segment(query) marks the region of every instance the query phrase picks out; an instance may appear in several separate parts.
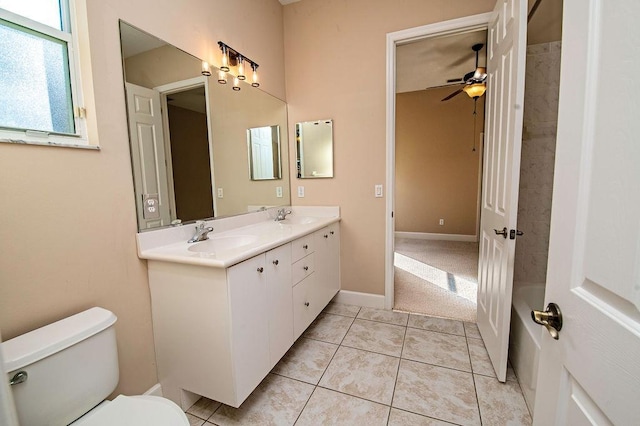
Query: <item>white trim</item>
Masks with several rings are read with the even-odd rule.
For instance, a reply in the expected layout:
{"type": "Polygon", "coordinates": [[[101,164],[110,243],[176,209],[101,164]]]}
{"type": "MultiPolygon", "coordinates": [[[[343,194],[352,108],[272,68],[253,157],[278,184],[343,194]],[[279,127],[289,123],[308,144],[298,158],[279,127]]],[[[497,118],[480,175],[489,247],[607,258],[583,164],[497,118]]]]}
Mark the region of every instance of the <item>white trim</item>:
{"type": "Polygon", "coordinates": [[[381,295],[366,293],[344,290],[340,290],[338,294],[334,297],[333,301],[339,303],[354,305],[365,307],[383,309],[385,301],[385,296],[381,295]]]}
{"type": "Polygon", "coordinates": [[[163,397],[162,389],[160,384],[158,383],[157,383],[145,392],[144,391],[144,395],[148,395],[160,397],[163,397]]]}
{"type": "Polygon", "coordinates": [[[478,240],[477,235],[453,234],[428,233],[414,232],[405,232],[395,231],[395,238],[404,238],[413,239],[430,240],[451,241],[472,242],[477,242],[478,240]]]}
{"type": "Polygon", "coordinates": [[[420,39],[434,36],[471,31],[488,27],[491,13],[480,14],[399,31],[387,34],[386,58],[387,62],[386,93],[386,177],[387,191],[385,229],[385,285],[384,308],[388,310],[392,309],[394,304],[394,270],[393,263],[394,241],[394,218],[392,217],[394,209],[395,177],[395,94],[396,72],[396,46],[420,39]]]}

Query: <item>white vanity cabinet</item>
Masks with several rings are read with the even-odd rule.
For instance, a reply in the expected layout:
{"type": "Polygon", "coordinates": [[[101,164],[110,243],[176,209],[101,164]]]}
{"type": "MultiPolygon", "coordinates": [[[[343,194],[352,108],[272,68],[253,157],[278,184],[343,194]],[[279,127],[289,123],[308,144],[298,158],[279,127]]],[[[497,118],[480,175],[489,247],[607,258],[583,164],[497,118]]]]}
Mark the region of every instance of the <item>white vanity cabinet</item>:
{"type": "Polygon", "coordinates": [[[226,268],[153,260],[147,261],[151,294],[153,326],[158,374],[164,395],[181,404],[181,389],[236,407],[246,399],[338,291],[332,279],[339,276],[339,271],[328,271],[339,264],[330,259],[339,254],[338,226],[333,224],[315,233],[311,233],[226,268]],[[333,239],[321,237],[320,232],[334,229],[333,239]]]}

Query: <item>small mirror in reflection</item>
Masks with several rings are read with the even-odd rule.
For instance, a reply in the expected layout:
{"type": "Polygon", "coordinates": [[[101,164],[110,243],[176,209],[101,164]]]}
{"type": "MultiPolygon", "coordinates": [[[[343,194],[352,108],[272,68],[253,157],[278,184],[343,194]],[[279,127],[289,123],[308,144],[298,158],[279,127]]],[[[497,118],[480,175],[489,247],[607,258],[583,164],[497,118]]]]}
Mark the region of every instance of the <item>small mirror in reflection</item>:
{"type": "Polygon", "coordinates": [[[315,121],[296,123],[297,174],[297,178],[333,178],[333,150],[332,127],[332,120],[320,120],[315,121]]]}
{"type": "Polygon", "coordinates": [[[268,180],[281,179],[280,142],[280,130],[278,125],[274,125],[247,129],[249,163],[249,167],[251,180],[268,180]]]}

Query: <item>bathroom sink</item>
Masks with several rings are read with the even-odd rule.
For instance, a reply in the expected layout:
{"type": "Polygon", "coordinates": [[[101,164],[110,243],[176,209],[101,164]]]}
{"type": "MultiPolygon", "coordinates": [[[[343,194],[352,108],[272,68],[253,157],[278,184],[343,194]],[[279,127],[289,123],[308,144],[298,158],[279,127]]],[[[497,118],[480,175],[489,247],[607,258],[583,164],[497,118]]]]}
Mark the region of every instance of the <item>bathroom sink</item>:
{"type": "Polygon", "coordinates": [[[230,235],[228,236],[214,236],[205,241],[195,243],[188,248],[189,251],[199,253],[207,253],[212,254],[233,249],[251,244],[258,239],[258,235],[230,235]]]}
{"type": "Polygon", "coordinates": [[[318,218],[314,217],[300,216],[288,216],[287,218],[278,222],[278,223],[286,225],[300,225],[309,224],[318,221],[318,218]]]}

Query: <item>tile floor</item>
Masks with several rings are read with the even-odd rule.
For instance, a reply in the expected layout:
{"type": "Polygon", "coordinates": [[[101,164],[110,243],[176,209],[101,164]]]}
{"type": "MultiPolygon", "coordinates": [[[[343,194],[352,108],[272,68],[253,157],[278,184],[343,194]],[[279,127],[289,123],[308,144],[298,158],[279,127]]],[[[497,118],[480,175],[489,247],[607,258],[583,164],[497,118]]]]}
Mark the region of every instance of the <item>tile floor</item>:
{"type": "Polygon", "coordinates": [[[506,384],[498,382],[475,324],[341,304],[330,303],[315,321],[244,403],[237,409],[203,398],[186,411],[191,425],[368,425],[531,425],[531,418],[513,370],[509,368],[506,384]]]}

